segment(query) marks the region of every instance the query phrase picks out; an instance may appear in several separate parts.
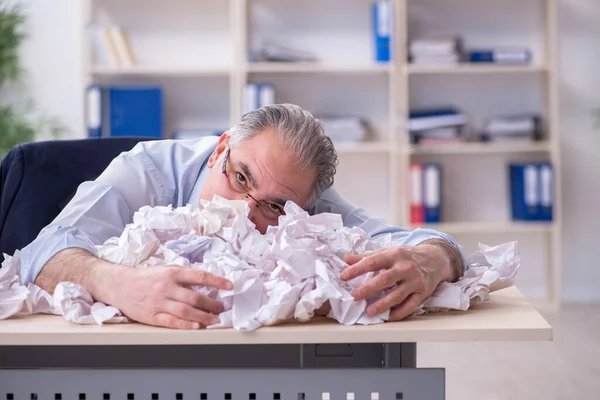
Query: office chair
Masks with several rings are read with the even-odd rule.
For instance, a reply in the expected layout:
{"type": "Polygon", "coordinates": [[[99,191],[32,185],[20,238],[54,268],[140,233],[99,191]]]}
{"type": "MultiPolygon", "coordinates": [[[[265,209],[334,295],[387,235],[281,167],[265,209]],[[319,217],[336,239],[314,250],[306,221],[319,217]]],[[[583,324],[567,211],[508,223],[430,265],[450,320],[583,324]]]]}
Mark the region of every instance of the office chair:
{"type": "Polygon", "coordinates": [[[4,253],[12,255],[16,249],[21,249],[33,241],[44,227],[53,221],[74,195],[79,185],[83,182],[96,179],[116,156],[131,149],[140,141],[151,139],[145,138],[120,137],[112,138],[69,140],[58,140],[26,143],[15,146],[4,158],[0,165],[0,262],[4,261],[4,253]]]}

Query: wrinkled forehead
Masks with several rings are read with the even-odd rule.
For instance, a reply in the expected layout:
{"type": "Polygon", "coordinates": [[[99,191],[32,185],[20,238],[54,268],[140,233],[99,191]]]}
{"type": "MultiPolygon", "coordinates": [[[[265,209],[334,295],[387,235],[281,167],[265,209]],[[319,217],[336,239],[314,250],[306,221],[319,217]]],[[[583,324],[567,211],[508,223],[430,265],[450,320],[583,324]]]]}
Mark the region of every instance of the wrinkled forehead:
{"type": "Polygon", "coordinates": [[[248,146],[243,142],[229,149],[229,163],[237,170],[245,175],[249,182],[249,186],[263,194],[267,194],[275,198],[290,200],[304,207],[310,196],[316,179],[315,170],[310,168],[301,168],[297,163],[293,154],[276,143],[264,143],[258,146],[254,145],[248,146]]]}

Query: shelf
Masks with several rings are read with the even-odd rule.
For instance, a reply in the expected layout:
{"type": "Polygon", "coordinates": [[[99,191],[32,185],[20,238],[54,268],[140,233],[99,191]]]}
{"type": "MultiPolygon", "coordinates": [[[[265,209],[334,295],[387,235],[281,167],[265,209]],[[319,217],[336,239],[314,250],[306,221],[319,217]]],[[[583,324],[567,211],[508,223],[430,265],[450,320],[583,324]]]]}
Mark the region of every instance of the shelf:
{"type": "Polygon", "coordinates": [[[550,143],[546,142],[486,142],[484,143],[476,142],[474,143],[463,143],[441,144],[422,146],[411,146],[408,150],[409,154],[414,155],[458,154],[475,154],[530,153],[543,153],[551,151],[550,143]]]}
{"type": "Polygon", "coordinates": [[[217,67],[180,68],[158,67],[148,67],[138,66],[131,68],[116,68],[101,66],[94,66],[90,68],[90,74],[98,76],[166,76],[189,77],[216,76],[224,76],[229,75],[230,71],[227,67],[217,67]]]}
{"type": "Polygon", "coordinates": [[[554,224],[546,222],[514,222],[510,221],[506,222],[497,222],[491,221],[489,222],[453,222],[434,224],[413,225],[413,229],[418,228],[427,228],[450,234],[470,234],[493,233],[499,234],[508,233],[551,233],[554,224]]]}
{"type": "Polygon", "coordinates": [[[543,72],[548,69],[542,65],[508,65],[468,63],[461,64],[444,66],[436,65],[427,66],[421,65],[407,65],[405,68],[405,73],[410,74],[474,74],[479,73],[486,74],[509,73],[543,72]]]}
{"type": "Polygon", "coordinates": [[[267,62],[263,63],[249,63],[246,68],[248,73],[340,73],[363,74],[372,74],[387,73],[393,70],[395,66],[388,64],[344,65],[326,64],[315,62],[316,63],[308,62],[291,63],[283,62],[267,62]]]}
{"type": "Polygon", "coordinates": [[[334,143],[336,149],[339,154],[368,154],[385,153],[389,153],[391,148],[390,144],[387,142],[367,142],[363,143],[334,143]]]}

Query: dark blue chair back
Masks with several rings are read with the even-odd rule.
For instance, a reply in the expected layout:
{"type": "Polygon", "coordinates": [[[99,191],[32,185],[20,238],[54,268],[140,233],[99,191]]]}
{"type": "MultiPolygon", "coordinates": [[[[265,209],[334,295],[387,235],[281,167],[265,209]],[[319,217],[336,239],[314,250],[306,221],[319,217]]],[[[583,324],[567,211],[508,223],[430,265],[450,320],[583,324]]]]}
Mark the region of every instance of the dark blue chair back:
{"type": "Polygon", "coordinates": [[[15,146],[4,158],[0,165],[0,262],[4,260],[3,253],[12,255],[16,249],[21,249],[33,241],[42,229],[51,222],[73,197],[79,185],[83,182],[96,179],[116,156],[133,148],[138,142],[147,138],[121,138],[84,139],[78,140],[59,140],[27,143],[15,146]]]}

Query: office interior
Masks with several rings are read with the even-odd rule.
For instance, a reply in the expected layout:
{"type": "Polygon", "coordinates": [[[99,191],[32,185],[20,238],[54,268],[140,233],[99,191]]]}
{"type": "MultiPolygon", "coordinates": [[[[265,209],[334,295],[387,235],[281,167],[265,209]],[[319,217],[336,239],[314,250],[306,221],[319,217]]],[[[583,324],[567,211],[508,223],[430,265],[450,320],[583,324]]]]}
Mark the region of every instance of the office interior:
{"type": "Polygon", "coordinates": [[[600,77],[597,72],[600,44],[600,3],[595,0],[305,0],[13,0],[0,2],[0,19],[16,5],[24,18],[20,29],[24,36],[16,52],[22,71],[17,82],[3,82],[0,106],[10,106],[33,129],[16,130],[0,119],[0,152],[4,155],[19,143],[50,140],[94,139],[127,135],[132,125],[158,140],[184,140],[219,135],[238,122],[243,114],[267,104],[294,103],[321,119],[338,152],[339,164],[335,185],[341,194],[373,215],[407,229],[430,228],[452,235],[469,255],[484,246],[516,242],[522,263],[515,277],[515,285],[552,327],[552,340],[536,342],[441,341],[418,344],[417,367],[446,367],[446,399],[593,399],[600,393],[600,270],[597,265],[600,188],[598,149],[600,145],[600,77]],[[126,129],[115,124],[115,107],[130,107],[135,104],[144,108],[145,117],[129,119],[126,129]]]}

